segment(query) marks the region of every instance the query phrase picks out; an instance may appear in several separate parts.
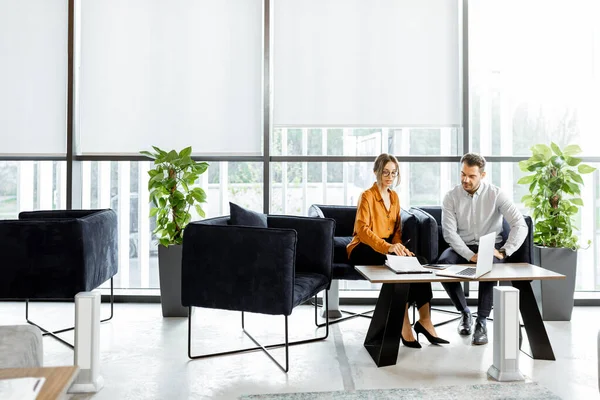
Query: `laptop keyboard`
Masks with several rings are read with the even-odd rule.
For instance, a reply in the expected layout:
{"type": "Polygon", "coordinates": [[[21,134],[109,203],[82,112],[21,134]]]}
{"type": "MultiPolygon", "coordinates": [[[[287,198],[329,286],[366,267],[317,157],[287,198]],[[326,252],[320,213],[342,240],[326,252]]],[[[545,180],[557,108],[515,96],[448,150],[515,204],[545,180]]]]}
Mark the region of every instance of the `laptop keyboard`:
{"type": "Polygon", "coordinates": [[[476,269],[474,268],[466,268],[456,274],[456,275],[465,276],[474,276],[476,272],[476,269]]]}

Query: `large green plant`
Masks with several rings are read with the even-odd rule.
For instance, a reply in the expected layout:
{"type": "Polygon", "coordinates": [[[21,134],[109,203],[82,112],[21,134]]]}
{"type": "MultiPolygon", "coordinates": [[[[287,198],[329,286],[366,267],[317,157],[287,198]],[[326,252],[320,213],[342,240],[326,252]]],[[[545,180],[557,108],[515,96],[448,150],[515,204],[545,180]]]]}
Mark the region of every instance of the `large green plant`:
{"type": "Polygon", "coordinates": [[[522,201],[526,207],[533,210],[532,216],[535,223],[534,236],[534,242],[539,245],[547,247],[561,247],[575,250],[579,248],[578,237],[573,233],[574,223],[574,218],[583,202],[580,196],[583,183],[581,175],[593,172],[596,168],[581,163],[581,158],[573,157],[582,151],[578,145],[570,145],[561,150],[554,142],[550,147],[544,144],[539,144],[531,147],[532,155],[528,160],[519,161],[519,166],[522,171],[533,173],[521,178],[517,183],[529,185],[530,194],[523,196],[522,201]]]}
{"type": "Polygon", "coordinates": [[[179,152],[172,150],[167,152],[153,145],[154,152],[144,151],[139,152],[154,160],[154,168],[148,171],[149,177],[148,188],[150,192],[150,199],[154,206],[150,211],[150,217],[156,216],[156,227],[153,232],[157,235],[160,244],[164,246],[182,244],[184,227],[191,221],[190,207],[194,206],[197,212],[202,217],[206,216],[200,204],[206,202],[206,193],[201,187],[191,187],[201,174],[207,170],[208,166],[207,162],[198,162],[191,159],[192,147],[187,147],[179,152]]]}

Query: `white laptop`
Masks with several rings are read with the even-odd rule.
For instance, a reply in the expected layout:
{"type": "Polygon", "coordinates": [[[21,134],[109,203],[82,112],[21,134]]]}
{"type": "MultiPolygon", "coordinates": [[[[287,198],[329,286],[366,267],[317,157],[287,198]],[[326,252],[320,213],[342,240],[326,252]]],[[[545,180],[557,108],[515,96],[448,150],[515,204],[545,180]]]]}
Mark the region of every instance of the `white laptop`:
{"type": "Polygon", "coordinates": [[[436,271],[436,275],[472,279],[476,279],[491,271],[492,269],[495,245],[496,233],[493,232],[479,238],[479,242],[478,255],[476,267],[466,267],[463,265],[455,265],[439,271],[436,271]]]}

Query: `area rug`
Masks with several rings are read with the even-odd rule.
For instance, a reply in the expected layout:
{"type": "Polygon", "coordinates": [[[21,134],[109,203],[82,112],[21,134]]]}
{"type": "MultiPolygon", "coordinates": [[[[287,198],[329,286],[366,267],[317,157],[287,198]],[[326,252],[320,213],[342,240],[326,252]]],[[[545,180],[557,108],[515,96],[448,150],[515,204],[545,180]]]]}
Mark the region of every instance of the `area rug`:
{"type": "Polygon", "coordinates": [[[288,393],[241,396],[240,399],[249,400],[253,399],[262,400],[307,400],[311,399],[362,400],[414,399],[437,400],[465,399],[472,400],[498,400],[502,399],[521,400],[527,399],[544,400],[560,400],[560,398],[541,385],[533,382],[520,382],[516,383],[498,383],[474,385],[463,385],[417,388],[380,389],[374,390],[359,390],[347,392],[342,391],[326,392],[288,393]]]}

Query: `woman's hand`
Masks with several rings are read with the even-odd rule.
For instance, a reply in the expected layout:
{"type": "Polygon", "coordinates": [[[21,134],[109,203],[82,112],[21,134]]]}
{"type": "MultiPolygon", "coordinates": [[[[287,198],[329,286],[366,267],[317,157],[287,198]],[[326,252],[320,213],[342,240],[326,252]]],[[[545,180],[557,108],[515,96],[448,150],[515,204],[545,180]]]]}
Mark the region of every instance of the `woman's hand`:
{"type": "Polygon", "coordinates": [[[414,253],[407,249],[403,244],[399,243],[394,243],[396,244],[391,244],[389,248],[388,249],[388,253],[397,254],[395,255],[402,256],[414,256],[414,253]]]}

